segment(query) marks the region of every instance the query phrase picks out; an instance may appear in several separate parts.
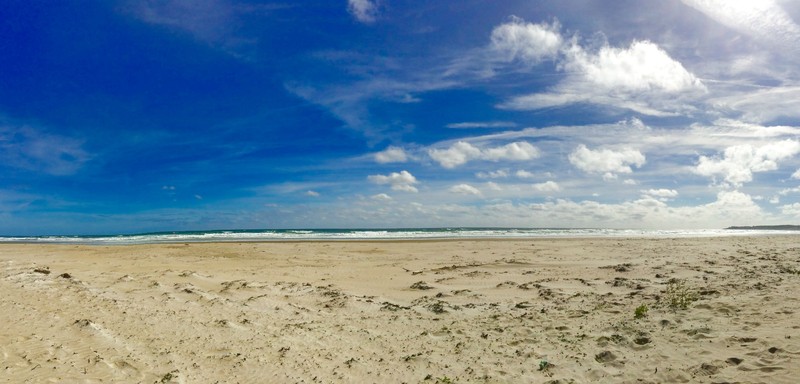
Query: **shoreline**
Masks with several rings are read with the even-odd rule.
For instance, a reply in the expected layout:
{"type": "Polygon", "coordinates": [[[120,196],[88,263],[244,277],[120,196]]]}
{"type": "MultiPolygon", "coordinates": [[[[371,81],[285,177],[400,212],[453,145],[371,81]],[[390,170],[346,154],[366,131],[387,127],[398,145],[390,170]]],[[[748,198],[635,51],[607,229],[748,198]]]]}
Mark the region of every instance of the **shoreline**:
{"type": "Polygon", "coordinates": [[[121,235],[43,236],[0,236],[0,243],[103,244],[159,244],[225,242],[337,241],[373,241],[460,240],[480,240],[499,239],[508,240],[546,238],[672,238],[783,235],[798,235],[799,231],[774,230],[690,229],[673,229],[667,230],[645,229],[564,228],[560,229],[548,228],[406,228],[402,229],[335,229],[313,230],[232,230],[172,232],[121,235]]]}
{"type": "Polygon", "coordinates": [[[770,233],[739,233],[698,235],[694,234],[680,235],[599,235],[595,236],[589,235],[571,235],[511,236],[507,237],[499,236],[475,237],[430,237],[408,238],[319,238],[297,239],[240,239],[222,240],[218,239],[208,240],[170,240],[147,242],[120,242],[44,241],[27,240],[23,241],[5,241],[0,239],[0,246],[13,245],[63,245],[96,246],[176,245],[185,244],[224,244],[253,243],[257,244],[284,243],[387,243],[468,241],[524,241],[561,239],[566,240],[648,240],[671,239],[704,239],[727,238],[796,237],[800,237],[800,231],[791,231],[787,233],[782,232],[770,233]]]}

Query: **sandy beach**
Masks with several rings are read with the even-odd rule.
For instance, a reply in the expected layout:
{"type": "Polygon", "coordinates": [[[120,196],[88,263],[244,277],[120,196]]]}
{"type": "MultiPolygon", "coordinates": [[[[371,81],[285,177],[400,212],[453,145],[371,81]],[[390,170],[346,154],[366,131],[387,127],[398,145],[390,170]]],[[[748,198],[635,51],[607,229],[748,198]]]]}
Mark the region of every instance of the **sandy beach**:
{"type": "Polygon", "coordinates": [[[800,374],[800,236],[653,239],[554,239],[340,242],[205,243],[110,246],[0,244],[0,381],[17,383],[541,383],[796,383],[800,374]]]}

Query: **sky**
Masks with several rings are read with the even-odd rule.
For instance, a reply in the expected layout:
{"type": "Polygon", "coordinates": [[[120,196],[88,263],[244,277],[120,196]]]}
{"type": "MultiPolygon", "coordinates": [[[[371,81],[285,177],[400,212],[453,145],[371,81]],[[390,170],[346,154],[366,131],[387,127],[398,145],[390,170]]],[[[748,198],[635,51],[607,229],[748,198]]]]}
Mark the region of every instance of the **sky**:
{"type": "Polygon", "coordinates": [[[167,0],[5,1],[0,4],[0,235],[103,234],[215,229],[298,228],[495,227],[719,228],[734,225],[800,223],[800,2],[786,0],[540,1],[309,0],[305,1],[167,0]]]}

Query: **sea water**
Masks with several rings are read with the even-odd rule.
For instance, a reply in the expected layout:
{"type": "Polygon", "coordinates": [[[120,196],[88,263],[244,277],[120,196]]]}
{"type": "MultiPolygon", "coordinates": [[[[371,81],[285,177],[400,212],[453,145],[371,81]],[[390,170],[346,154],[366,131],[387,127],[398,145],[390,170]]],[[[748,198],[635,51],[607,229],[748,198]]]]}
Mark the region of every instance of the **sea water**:
{"type": "Polygon", "coordinates": [[[687,230],[617,229],[583,228],[404,228],[400,229],[310,229],[224,230],[165,232],[134,234],[75,236],[54,235],[42,236],[0,236],[0,242],[13,243],[56,243],[95,244],[141,244],[164,243],[207,242],[283,241],[360,240],[409,240],[432,239],[515,239],[532,238],[643,237],[668,238],[679,237],[704,237],[787,234],[800,234],[798,231],[780,230],[695,229],[687,230]]]}

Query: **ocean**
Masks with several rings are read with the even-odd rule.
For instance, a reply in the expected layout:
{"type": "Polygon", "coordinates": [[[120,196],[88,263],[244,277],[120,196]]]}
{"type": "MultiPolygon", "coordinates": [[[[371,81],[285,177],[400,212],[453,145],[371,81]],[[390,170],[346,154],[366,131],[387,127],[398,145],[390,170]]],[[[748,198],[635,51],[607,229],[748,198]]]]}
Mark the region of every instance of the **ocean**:
{"type": "Polygon", "coordinates": [[[531,238],[638,237],[670,238],[677,237],[704,237],[787,234],[800,234],[798,231],[784,230],[693,229],[689,230],[615,229],[583,228],[574,229],[556,228],[405,228],[403,229],[307,229],[255,230],[224,230],[165,232],[137,234],[74,236],[57,235],[39,236],[0,236],[0,243],[46,243],[69,244],[102,244],[109,245],[169,243],[208,242],[308,241],[337,240],[409,240],[432,239],[518,239],[531,238]]]}

